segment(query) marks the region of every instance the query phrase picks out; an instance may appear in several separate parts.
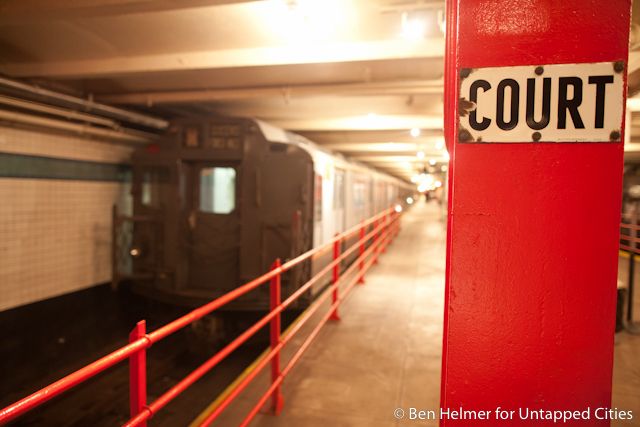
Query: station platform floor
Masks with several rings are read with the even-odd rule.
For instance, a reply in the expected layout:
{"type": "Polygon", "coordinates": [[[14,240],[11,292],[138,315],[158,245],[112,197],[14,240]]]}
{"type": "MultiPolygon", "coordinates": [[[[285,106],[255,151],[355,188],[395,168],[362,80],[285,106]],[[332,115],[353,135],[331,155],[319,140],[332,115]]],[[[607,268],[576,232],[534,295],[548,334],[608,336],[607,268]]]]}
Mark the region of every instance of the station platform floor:
{"type": "MultiPolygon", "coordinates": [[[[286,378],[282,388],[284,406],[280,416],[273,416],[266,406],[254,419],[250,426],[263,427],[297,426],[314,427],[363,427],[416,425],[437,426],[438,420],[398,420],[394,415],[394,409],[413,407],[436,411],[439,407],[444,293],[446,221],[440,207],[434,202],[426,204],[421,200],[403,216],[401,232],[376,265],[367,273],[365,285],[354,288],[352,293],[340,309],[341,320],[327,323],[300,361],[286,378]]],[[[634,411],[634,421],[614,422],[612,426],[640,426],[640,338],[624,332],[616,335],[613,407],[634,411]]],[[[268,387],[269,367],[253,382],[213,425],[237,426],[268,387]]],[[[283,367],[316,323],[314,319],[300,331],[300,338],[294,338],[283,351],[283,367]]],[[[216,402],[193,422],[194,427],[215,407],[216,402]]]]}

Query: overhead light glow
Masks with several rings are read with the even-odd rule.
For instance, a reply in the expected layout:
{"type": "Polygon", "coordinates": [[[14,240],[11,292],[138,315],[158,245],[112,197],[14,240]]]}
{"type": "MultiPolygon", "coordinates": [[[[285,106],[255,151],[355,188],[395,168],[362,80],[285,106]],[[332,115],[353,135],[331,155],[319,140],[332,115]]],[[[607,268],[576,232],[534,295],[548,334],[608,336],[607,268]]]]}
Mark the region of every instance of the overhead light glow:
{"type": "Polygon", "coordinates": [[[429,162],[430,165],[433,166],[438,162],[434,159],[430,159],[429,162]]]}
{"type": "Polygon", "coordinates": [[[446,161],[449,161],[450,159],[449,153],[446,150],[443,156],[446,161]]]}
{"type": "Polygon", "coordinates": [[[425,157],[425,153],[422,151],[418,151],[417,154],[417,158],[419,159],[423,159],[425,157]]]}
{"type": "Polygon", "coordinates": [[[435,147],[438,150],[442,150],[444,148],[445,144],[445,143],[444,139],[440,139],[436,142],[435,147]]]}
{"type": "Polygon", "coordinates": [[[412,197],[407,197],[406,199],[406,203],[410,205],[413,204],[414,200],[412,197]]]}
{"type": "Polygon", "coordinates": [[[352,13],[343,0],[270,0],[262,3],[259,15],[272,29],[273,33],[289,44],[297,44],[302,45],[311,41],[328,41],[341,36],[349,27],[352,13]]]}
{"type": "Polygon", "coordinates": [[[413,175],[411,178],[411,182],[413,183],[417,183],[419,180],[419,176],[417,175],[413,175]]]}
{"type": "Polygon", "coordinates": [[[442,187],[442,182],[438,180],[438,182],[437,180],[434,184],[434,185],[437,189],[438,188],[442,187]]]}
{"type": "Polygon", "coordinates": [[[402,211],[403,210],[401,205],[400,204],[396,204],[394,209],[396,213],[401,213],[402,211]]]}
{"type": "Polygon", "coordinates": [[[419,137],[421,134],[421,129],[413,127],[410,131],[411,136],[415,138],[419,137]]]}
{"type": "Polygon", "coordinates": [[[442,165],[440,169],[441,169],[442,172],[446,172],[448,169],[449,168],[445,165],[442,165]]]}
{"type": "Polygon", "coordinates": [[[418,191],[422,193],[426,191],[432,190],[436,188],[435,184],[436,182],[434,176],[426,173],[423,173],[418,176],[416,181],[418,185],[417,187],[418,191]]]}
{"type": "Polygon", "coordinates": [[[634,97],[627,99],[627,109],[633,112],[637,112],[640,111],[640,98],[634,97]]]}
{"type": "Polygon", "coordinates": [[[417,18],[411,18],[407,12],[403,12],[401,17],[402,35],[404,39],[412,41],[416,41],[424,39],[426,31],[426,26],[425,22],[421,19],[417,18]]]}

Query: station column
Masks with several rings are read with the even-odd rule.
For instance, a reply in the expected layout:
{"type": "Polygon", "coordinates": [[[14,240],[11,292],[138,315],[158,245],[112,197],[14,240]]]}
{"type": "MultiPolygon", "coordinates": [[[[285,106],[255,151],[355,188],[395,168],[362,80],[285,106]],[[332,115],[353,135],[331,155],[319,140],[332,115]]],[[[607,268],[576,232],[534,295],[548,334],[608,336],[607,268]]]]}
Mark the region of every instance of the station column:
{"type": "Polygon", "coordinates": [[[609,421],[596,418],[594,409],[610,407],[616,299],[619,224],[621,204],[625,100],[631,0],[449,0],[447,16],[448,31],[445,82],[445,133],[451,158],[450,169],[446,300],[441,403],[443,408],[493,411],[498,408],[515,411],[510,419],[470,420],[443,419],[442,426],[510,426],[553,425],[549,421],[537,422],[520,418],[519,409],[590,411],[591,421],[569,421],[565,425],[609,426],[609,421]]]}

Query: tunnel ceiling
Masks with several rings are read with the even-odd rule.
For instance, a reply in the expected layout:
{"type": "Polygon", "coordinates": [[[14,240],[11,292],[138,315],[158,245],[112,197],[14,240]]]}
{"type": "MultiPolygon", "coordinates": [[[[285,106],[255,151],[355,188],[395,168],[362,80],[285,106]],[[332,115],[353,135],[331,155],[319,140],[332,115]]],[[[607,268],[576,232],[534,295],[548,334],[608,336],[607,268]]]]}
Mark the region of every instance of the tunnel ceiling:
{"type": "MultiPolygon", "coordinates": [[[[92,97],[99,101],[144,110],[167,117],[199,113],[255,117],[303,134],[319,143],[407,180],[430,163],[446,163],[449,159],[442,143],[444,24],[444,0],[274,0],[252,1],[214,0],[71,0],[63,3],[46,0],[6,0],[0,3],[0,73],[92,97]]],[[[638,74],[640,58],[634,51],[630,60],[631,83],[638,74]]]]}

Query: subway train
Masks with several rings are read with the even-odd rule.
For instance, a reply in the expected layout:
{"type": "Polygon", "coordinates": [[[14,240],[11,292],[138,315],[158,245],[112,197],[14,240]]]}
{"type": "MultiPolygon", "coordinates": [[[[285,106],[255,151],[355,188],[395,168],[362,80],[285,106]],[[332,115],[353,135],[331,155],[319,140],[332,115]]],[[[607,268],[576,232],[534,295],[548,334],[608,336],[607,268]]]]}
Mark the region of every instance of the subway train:
{"type": "MultiPolygon", "coordinates": [[[[176,121],[165,136],[156,143],[137,150],[132,156],[132,183],[133,215],[121,215],[114,208],[114,286],[127,281],[136,293],[171,304],[194,307],[205,303],[268,271],[275,259],[286,260],[327,242],[336,234],[393,205],[400,203],[415,192],[413,186],[321,148],[301,136],[253,119],[194,119],[176,121]]],[[[331,260],[329,251],[293,269],[282,277],[282,294],[285,299],[331,260]]],[[[262,286],[224,307],[227,311],[263,311],[269,307],[269,286],[262,286]]],[[[310,290],[294,308],[302,309],[326,286],[325,282],[310,290]]]]}

